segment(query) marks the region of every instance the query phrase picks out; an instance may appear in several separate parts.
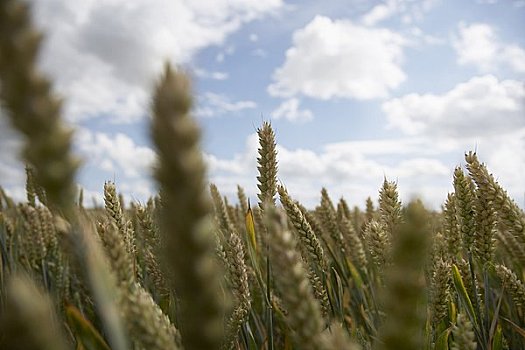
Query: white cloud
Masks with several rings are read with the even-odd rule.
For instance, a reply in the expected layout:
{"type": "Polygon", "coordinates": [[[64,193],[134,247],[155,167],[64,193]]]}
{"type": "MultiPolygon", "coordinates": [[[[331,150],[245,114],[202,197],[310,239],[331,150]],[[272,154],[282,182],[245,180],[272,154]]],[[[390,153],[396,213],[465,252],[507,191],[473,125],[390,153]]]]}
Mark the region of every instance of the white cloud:
{"type": "Polygon", "coordinates": [[[410,43],[416,45],[420,43],[428,45],[442,45],[448,43],[445,39],[440,37],[428,34],[422,31],[422,29],[416,26],[412,26],[414,27],[410,27],[408,32],[411,37],[410,43]]]}
{"type": "Polygon", "coordinates": [[[523,204],[522,200],[525,193],[523,174],[525,174],[525,128],[516,131],[509,135],[503,140],[497,140],[488,147],[483,147],[482,151],[487,152],[489,156],[486,161],[490,166],[496,177],[501,183],[504,188],[516,196],[519,204],[523,204]]]}
{"type": "Polygon", "coordinates": [[[361,20],[364,25],[372,26],[389,18],[397,14],[401,9],[402,1],[394,0],[388,0],[383,3],[374,6],[370,11],[363,15],[361,20]]]}
{"type": "Polygon", "coordinates": [[[0,185],[7,190],[9,195],[18,200],[22,200],[25,199],[25,175],[24,164],[19,158],[22,149],[23,139],[15,130],[11,128],[6,116],[3,115],[0,109],[0,181],[0,185]]]}
{"type": "Polygon", "coordinates": [[[81,155],[88,164],[86,165],[96,167],[106,171],[114,171],[115,173],[122,174],[129,178],[138,178],[150,175],[155,158],[155,154],[153,150],[145,146],[139,146],[127,135],[119,133],[113,136],[99,132],[92,132],[86,129],[81,129],[77,131],[76,142],[81,155]]]}
{"type": "MultiPolygon", "coordinates": [[[[390,127],[398,128],[406,134],[416,136],[400,141],[393,141],[399,145],[391,145],[397,154],[409,162],[416,156],[421,155],[430,159],[443,159],[454,153],[458,162],[465,162],[459,157],[464,151],[477,149],[481,160],[487,163],[489,170],[493,172],[504,188],[508,190],[513,198],[521,198],[525,190],[521,174],[525,171],[525,83],[514,80],[499,80],[491,75],[487,75],[473,78],[466,82],[457,85],[449,91],[440,95],[432,94],[410,94],[385,102],[382,107],[388,119],[390,127]],[[414,151],[417,147],[421,151],[414,151]]],[[[422,170],[433,167],[432,163],[420,163],[422,170]]],[[[364,148],[369,152],[381,152],[373,148],[373,143],[364,148]]],[[[417,182],[421,179],[413,177],[411,181],[417,182]]],[[[439,165],[431,171],[438,172],[439,165]]],[[[442,180],[445,169],[441,168],[442,180]]],[[[447,164],[451,169],[455,164],[447,164]]]]}
{"type": "Polygon", "coordinates": [[[396,1],[388,1],[385,3],[374,6],[371,10],[362,17],[362,22],[366,25],[372,26],[392,16],[396,13],[396,1]]]}
{"type": "Polygon", "coordinates": [[[232,159],[221,159],[212,154],[205,154],[205,158],[209,168],[210,173],[217,174],[228,173],[234,176],[246,176],[252,174],[256,168],[256,163],[258,144],[258,138],[257,134],[251,134],[246,139],[244,152],[235,154],[232,159]]]}
{"type": "Polygon", "coordinates": [[[84,197],[86,201],[85,206],[91,206],[95,203],[103,206],[103,182],[110,179],[115,181],[119,193],[123,193],[126,201],[145,201],[151,196],[155,195],[156,191],[152,179],[152,171],[156,156],[153,150],[146,146],[139,145],[128,136],[121,133],[111,135],[100,132],[95,132],[82,128],[77,130],[75,141],[78,152],[85,162],[81,170],[79,179],[84,187],[84,197]],[[96,174],[95,179],[85,179],[91,174],[96,174]]]}
{"type": "Polygon", "coordinates": [[[463,22],[459,24],[458,35],[452,39],[453,46],[458,56],[457,60],[459,64],[464,65],[471,64],[475,66],[482,72],[490,72],[504,66],[509,67],[516,72],[521,73],[525,73],[525,50],[516,44],[508,43],[503,42],[498,36],[497,31],[491,26],[487,24],[481,23],[466,24],[463,22]]]}
{"type": "Polygon", "coordinates": [[[390,90],[397,88],[406,78],[405,74],[401,68],[404,40],[401,36],[387,29],[372,29],[356,25],[346,20],[334,20],[321,16],[317,16],[303,28],[295,32],[293,36],[293,46],[287,50],[285,63],[275,71],[273,75],[274,82],[268,88],[270,94],[274,96],[289,97],[300,94],[319,99],[344,98],[369,99],[387,96],[390,90]]]}
{"type": "Polygon", "coordinates": [[[401,161],[398,166],[394,168],[394,173],[400,178],[408,178],[424,176],[447,176],[451,173],[451,169],[444,165],[443,162],[437,159],[416,157],[401,161]]]}
{"type": "Polygon", "coordinates": [[[295,98],[291,98],[282,102],[277,109],[271,112],[271,116],[275,119],[286,119],[292,122],[304,122],[309,121],[313,119],[313,113],[308,109],[299,109],[300,103],[299,99],[295,98]]]}
{"type": "Polygon", "coordinates": [[[459,84],[446,93],[440,95],[412,93],[399,98],[392,99],[383,103],[382,108],[387,117],[390,127],[395,127],[410,135],[427,134],[456,137],[485,136],[499,134],[520,128],[525,126],[525,84],[519,81],[511,80],[504,80],[500,81],[492,75],[475,77],[464,83],[459,84]]]}
{"type": "Polygon", "coordinates": [[[407,24],[422,20],[425,14],[431,10],[439,1],[433,0],[414,1],[400,0],[386,0],[385,2],[374,6],[371,10],[362,16],[361,20],[364,25],[372,26],[398,15],[402,22],[407,24]]]}
{"type": "MultiPolygon", "coordinates": [[[[397,181],[402,200],[406,202],[415,195],[420,195],[430,207],[438,209],[451,187],[453,168],[461,162],[463,152],[476,147],[481,160],[487,162],[489,169],[514,198],[521,198],[525,190],[521,174],[525,173],[525,125],[497,134],[459,135],[455,137],[431,137],[423,132],[421,136],[387,139],[352,141],[326,144],[317,151],[305,148],[288,148],[278,143],[278,180],[288,187],[291,194],[310,208],[318,204],[320,187],[326,186],[334,199],[344,196],[351,204],[363,207],[365,199],[370,196],[375,199],[384,177],[397,181]],[[442,156],[451,153],[453,158],[442,156]]],[[[77,148],[86,161],[85,167],[108,172],[108,179],[117,174],[117,188],[124,193],[126,199],[143,201],[155,193],[155,187],[149,176],[155,157],[153,151],[147,147],[138,145],[126,135],[120,134],[111,135],[79,129],[76,140],[77,148]]],[[[222,158],[212,154],[205,154],[211,181],[217,184],[222,193],[235,201],[237,183],[243,186],[252,199],[256,200],[257,153],[258,139],[256,134],[251,134],[246,140],[245,150],[229,158],[222,158]]],[[[16,173],[10,173],[5,165],[6,154],[0,154],[0,171],[4,171],[1,184],[17,199],[24,200],[24,176],[22,168],[18,161],[16,173]]],[[[86,205],[90,205],[93,195],[101,205],[102,179],[99,188],[87,187],[85,191],[86,205]]],[[[19,147],[7,146],[6,138],[0,138],[0,145],[12,155],[19,147]]],[[[3,136],[7,130],[2,123],[0,130],[3,136]]]]}
{"type": "Polygon", "coordinates": [[[179,63],[187,63],[200,49],[213,45],[221,45],[229,35],[239,29],[242,24],[278,11],[283,5],[282,0],[241,0],[235,1],[219,0],[215,1],[203,0],[194,1],[140,0],[129,2],[122,0],[96,1],[83,1],[77,2],[48,0],[32,1],[36,20],[47,34],[41,62],[43,67],[55,80],[58,91],[67,97],[66,111],[69,118],[79,120],[103,114],[117,115],[121,121],[133,121],[142,116],[146,110],[150,88],[156,74],[166,59],[179,63]]]}
{"type": "Polygon", "coordinates": [[[118,189],[122,191],[125,194],[124,197],[127,202],[131,201],[145,203],[145,201],[156,194],[156,191],[152,183],[149,179],[143,178],[145,179],[135,179],[131,181],[124,181],[120,184],[117,183],[118,189]]]}
{"type": "MultiPolygon", "coordinates": [[[[402,200],[406,202],[416,196],[421,197],[427,205],[438,210],[448,194],[452,190],[453,169],[457,166],[464,163],[463,152],[476,149],[481,161],[486,162],[489,169],[513,198],[521,199],[525,190],[522,175],[525,171],[525,126],[520,127],[497,134],[471,134],[433,137],[428,134],[391,139],[351,141],[325,144],[318,150],[303,148],[288,149],[281,144],[277,144],[278,176],[279,182],[287,186],[292,196],[311,208],[319,203],[319,193],[322,186],[326,187],[334,199],[344,196],[351,205],[364,206],[365,199],[369,196],[376,198],[384,177],[398,182],[398,187],[402,200]]],[[[212,155],[206,157],[212,182],[216,183],[223,194],[236,201],[236,185],[240,184],[252,199],[256,199],[257,189],[257,134],[252,134],[247,138],[245,150],[229,158],[222,158],[212,155]]]]}
{"type": "Polygon", "coordinates": [[[216,61],[219,63],[220,63],[224,62],[225,56],[225,54],[221,52],[222,53],[218,53],[216,57],[216,61]]]}
{"type": "Polygon", "coordinates": [[[204,117],[213,117],[228,114],[237,114],[242,111],[248,109],[253,109],[257,107],[257,104],[253,101],[249,100],[231,101],[227,96],[206,91],[200,99],[196,108],[195,113],[197,116],[204,117]]]}
{"type": "Polygon", "coordinates": [[[252,49],[251,53],[254,57],[255,56],[263,58],[267,56],[268,54],[264,49],[258,48],[253,50],[252,49]]]}
{"type": "Polygon", "coordinates": [[[525,50],[517,45],[506,45],[501,49],[503,50],[501,54],[500,59],[502,60],[502,64],[508,63],[513,70],[520,73],[525,73],[525,50]]]}
{"type": "Polygon", "coordinates": [[[259,39],[257,34],[253,33],[249,35],[249,40],[252,42],[257,42],[258,40],[259,39]]]}
{"type": "MultiPolygon", "coordinates": [[[[93,186],[94,181],[83,178],[86,174],[97,174],[106,173],[106,178],[101,180],[100,187],[95,190],[89,187],[85,189],[86,206],[92,206],[92,196],[96,198],[99,204],[101,204],[103,181],[118,175],[117,183],[119,190],[144,201],[149,196],[154,194],[153,185],[149,179],[155,156],[153,151],[148,147],[138,145],[126,135],[119,133],[113,136],[104,133],[94,132],[80,127],[75,134],[75,147],[84,163],[79,173],[79,180],[83,182],[83,186],[93,186]]],[[[26,201],[25,186],[26,177],[23,163],[19,158],[23,143],[23,139],[9,126],[7,118],[0,114],[0,170],[0,184],[10,196],[19,201],[26,201]]]]}
{"type": "Polygon", "coordinates": [[[96,190],[92,190],[85,188],[83,188],[83,198],[84,196],[83,203],[84,207],[103,207],[104,205],[104,199],[102,187],[101,188],[96,190]]]}
{"type": "Polygon", "coordinates": [[[223,51],[218,53],[215,58],[216,62],[221,63],[223,63],[225,60],[226,56],[230,56],[234,54],[235,50],[235,47],[232,45],[228,45],[223,51]]]}
{"type": "MultiPolygon", "coordinates": [[[[422,194],[434,208],[438,208],[449,189],[454,164],[445,163],[433,154],[428,153],[428,139],[405,139],[401,140],[376,140],[346,142],[325,145],[319,152],[308,149],[290,149],[278,144],[277,148],[278,170],[278,180],[289,188],[291,194],[311,208],[318,203],[320,188],[326,186],[335,198],[344,196],[353,204],[363,206],[365,199],[369,196],[376,197],[384,177],[399,181],[402,198],[407,201],[414,193],[422,194]],[[407,157],[392,156],[389,149],[382,148],[386,144],[403,144],[407,157]]],[[[222,193],[235,200],[236,185],[240,184],[253,199],[257,193],[256,182],[257,135],[253,134],[248,137],[245,150],[229,159],[222,159],[212,155],[206,157],[210,172],[211,181],[217,184],[222,193]]]]}
{"type": "MultiPolygon", "coordinates": [[[[157,192],[153,186],[153,183],[147,179],[126,179],[124,180],[116,180],[115,183],[118,193],[123,195],[124,200],[124,204],[127,208],[130,202],[141,203],[145,203],[150,197],[155,196],[157,192]]],[[[83,188],[84,204],[85,207],[103,207],[104,203],[103,184],[100,184],[99,188],[94,189],[88,188],[83,188]]]]}
{"type": "Polygon", "coordinates": [[[17,186],[7,187],[4,189],[6,194],[12,199],[16,201],[22,202],[27,200],[26,190],[24,186],[20,185],[21,186],[17,186]]]}
{"type": "Polygon", "coordinates": [[[492,66],[496,57],[497,51],[497,47],[496,36],[492,27],[486,24],[473,24],[469,26],[462,22],[459,26],[459,38],[457,38],[453,41],[453,45],[458,55],[458,63],[463,64],[468,64],[473,63],[483,70],[489,70],[492,66]]]}
{"type": "Polygon", "coordinates": [[[215,71],[211,72],[204,69],[199,68],[194,70],[195,75],[199,77],[200,78],[216,80],[221,80],[219,81],[225,80],[229,78],[229,74],[226,72],[215,71]]]}
{"type": "Polygon", "coordinates": [[[365,157],[376,157],[385,156],[390,157],[395,156],[402,157],[406,157],[416,153],[422,156],[429,157],[433,157],[453,150],[457,148],[457,143],[450,140],[446,140],[442,139],[432,147],[427,147],[430,140],[426,137],[415,137],[391,139],[376,139],[331,143],[324,147],[330,152],[339,152],[339,149],[358,149],[365,157]]]}

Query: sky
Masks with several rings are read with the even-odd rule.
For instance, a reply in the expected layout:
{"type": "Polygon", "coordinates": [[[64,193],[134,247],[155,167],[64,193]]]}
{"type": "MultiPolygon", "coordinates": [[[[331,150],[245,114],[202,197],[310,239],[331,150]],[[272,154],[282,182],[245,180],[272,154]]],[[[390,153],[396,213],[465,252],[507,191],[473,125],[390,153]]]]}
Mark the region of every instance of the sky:
{"type": "MultiPolygon", "coordinates": [[[[127,200],[144,201],[157,191],[151,175],[156,156],[149,135],[151,92],[166,60],[183,69],[192,76],[195,101],[193,113],[202,129],[202,144],[210,181],[217,185],[222,194],[234,201],[239,184],[255,202],[257,190],[257,127],[270,120],[276,134],[278,157],[278,179],[295,198],[312,208],[319,201],[321,188],[325,186],[334,200],[343,197],[352,205],[363,207],[368,195],[375,201],[384,178],[397,182],[402,202],[420,196],[427,205],[438,210],[452,188],[452,174],[456,166],[464,166],[464,153],[473,149],[511,196],[522,206],[525,200],[525,0],[396,0],[376,1],[354,0],[111,0],[33,0],[32,7],[35,22],[46,34],[39,61],[40,69],[53,80],[56,93],[64,99],[63,118],[76,130],[74,151],[84,160],[77,182],[84,188],[86,204],[101,200],[104,181],[114,181],[127,200]]],[[[5,116],[0,117],[0,184],[15,198],[24,199],[24,167],[18,159],[22,139],[11,129],[5,116]]]]}

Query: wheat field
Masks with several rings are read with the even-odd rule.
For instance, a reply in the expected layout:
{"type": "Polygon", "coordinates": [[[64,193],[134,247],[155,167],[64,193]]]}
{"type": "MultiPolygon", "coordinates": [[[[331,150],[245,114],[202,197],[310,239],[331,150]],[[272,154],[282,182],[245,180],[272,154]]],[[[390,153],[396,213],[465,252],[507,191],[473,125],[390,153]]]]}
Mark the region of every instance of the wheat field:
{"type": "Polygon", "coordinates": [[[455,191],[447,195],[441,211],[427,210],[419,200],[401,204],[396,182],[386,179],[361,207],[351,208],[344,199],[333,200],[326,189],[320,189],[320,201],[315,208],[306,208],[278,182],[278,157],[274,129],[265,121],[258,130],[258,203],[250,203],[243,188],[238,186],[238,200],[233,204],[208,180],[200,145],[200,130],[191,115],[192,101],[190,81],[180,68],[166,65],[151,96],[151,136],[158,158],[154,173],[160,192],[145,203],[124,203],[114,182],[104,183],[104,208],[85,208],[75,180],[80,163],[72,150],[73,131],[62,121],[60,100],[54,95],[51,82],[36,69],[36,62],[41,36],[32,26],[27,5],[15,0],[0,1],[0,100],[13,126],[26,138],[22,158],[26,165],[26,201],[18,204],[0,188],[0,349],[96,350],[155,349],[420,349],[492,350],[525,348],[525,214],[473,152],[465,153],[465,168],[457,167],[451,180],[455,191]]]}

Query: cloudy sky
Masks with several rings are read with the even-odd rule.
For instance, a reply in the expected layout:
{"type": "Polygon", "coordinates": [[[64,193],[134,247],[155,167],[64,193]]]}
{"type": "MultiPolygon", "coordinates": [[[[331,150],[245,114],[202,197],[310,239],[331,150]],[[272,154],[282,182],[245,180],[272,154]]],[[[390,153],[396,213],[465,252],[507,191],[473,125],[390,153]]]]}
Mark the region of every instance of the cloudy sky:
{"type": "MultiPolygon", "coordinates": [[[[278,137],[279,180],[288,187],[292,195],[311,207],[318,201],[320,189],[325,185],[334,199],[344,196],[351,204],[363,205],[367,195],[375,199],[384,177],[397,181],[403,200],[419,194],[433,208],[438,208],[451,189],[453,167],[463,164],[463,152],[474,149],[516,201],[523,206],[525,185],[525,0],[396,0],[376,1],[354,0],[37,0],[33,4],[35,21],[47,33],[40,64],[43,70],[53,78],[57,92],[65,98],[64,117],[77,129],[75,149],[85,159],[79,180],[88,197],[99,198],[105,180],[114,180],[127,199],[143,200],[156,191],[150,170],[155,158],[149,139],[149,97],[164,60],[179,64],[193,75],[196,102],[194,113],[203,129],[203,144],[210,178],[224,194],[234,198],[238,183],[256,200],[256,128],[270,119],[278,137]]],[[[15,156],[21,142],[3,117],[0,121],[0,182],[14,197],[23,197],[23,172],[15,156]]]]}

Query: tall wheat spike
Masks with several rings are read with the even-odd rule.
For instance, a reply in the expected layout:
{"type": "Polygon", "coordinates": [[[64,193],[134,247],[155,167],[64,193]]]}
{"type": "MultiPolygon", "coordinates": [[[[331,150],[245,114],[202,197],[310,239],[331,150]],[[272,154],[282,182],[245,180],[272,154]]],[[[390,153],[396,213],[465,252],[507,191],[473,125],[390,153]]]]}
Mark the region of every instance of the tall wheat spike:
{"type": "Polygon", "coordinates": [[[469,252],[473,249],[472,245],[476,234],[475,219],[473,215],[475,203],[475,190],[474,185],[470,177],[465,175],[461,168],[457,167],[454,172],[454,185],[459,227],[460,227],[461,237],[465,251],[469,252]]]}
{"type": "Polygon", "coordinates": [[[444,238],[447,244],[447,257],[452,260],[456,260],[460,252],[461,244],[461,237],[459,229],[457,210],[456,203],[456,195],[453,193],[449,193],[445,202],[443,210],[444,217],[443,218],[444,234],[445,232],[444,238]]]}
{"type": "Polygon", "coordinates": [[[0,3],[0,82],[2,86],[0,93],[0,99],[13,125],[27,137],[23,153],[25,158],[34,169],[36,182],[43,187],[50,202],[62,211],[68,212],[72,211],[76,190],[74,179],[79,162],[71,153],[72,141],[72,133],[70,129],[64,126],[60,119],[61,101],[51,92],[51,83],[36,70],[36,63],[42,36],[31,25],[28,6],[17,0],[5,0],[0,3]]]}
{"type": "Polygon", "coordinates": [[[273,267],[275,283],[280,293],[285,307],[288,311],[287,321],[291,329],[298,348],[305,349],[323,349],[323,345],[320,337],[323,329],[323,321],[320,304],[314,297],[312,286],[308,280],[306,271],[297,248],[297,243],[284,224],[284,219],[273,206],[265,207],[266,219],[269,229],[269,241],[270,247],[269,251],[273,267]]]}
{"type": "Polygon", "coordinates": [[[109,341],[115,350],[126,349],[126,341],[123,335],[121,323],[115,311],[115,301],[112,297],[113,282],[101,255],[100,248],[93,240],[94,233],[76,214],[75,206],[76,188],[74,181],[75,175],[80,162],[72,153],[72,132],[61,120],[61,102],[52,92],[51,83],[39,73],[36,63],[42,36],[32,26],[28,6],[20,1],[14,0],[0,1],[0,85],[0,99],[14,127],[26,136],[23,157],[35,171],[35,182],[42,187],[48,205],[63,215],[71,224],[65,235],[65,247],[82,272],[82,278],[91,288],[101,320],[108,333],[109,341]]]}
{"type": "Polygon", "coordinates": [[[454,338],[451,348],[451,350],[476,350],[476,344],[474,332],[471,323],[468,318],[465,314],[460,313],[457,317],[457,321],[453,328],[453,331],[452,331],[454,338]]]}
{"type": "Polygon", "coordinates": [[[389,235],[393,234],[397,226],[400,222],[401,218],[401,204],[397,190],[397,185],[395,182],[389,181],[385,178],[381,189],[379,193],[379,209],[381,220],[384,225],[386,230],[389,235]]]}
{"type": "Polygon", "coordinates": [[[374,348],[384,350],[395,350],[399,349],[414,350],[424,349],[424,342],[422,325],[424,321],[423,305],[425,293],[424,289],[423,266],[425,260],[429,234],[427,214],[422,205],[416,201],[409,204],[406,210],[406,222],[397,230],[392,255],[392,267],[386,272],[386,289],[384,297],[386,317],[385,322],[380,331],[380,340],[374,348]]]}
{"type": "Polygon", "coordinates": [[[489,201],[498,214],[501,222],[517,239],[522,248],[525,244],[525,216],[523,210],[521,210],[514,200],[511,199],[506,192],[488,171],[486,165],[479,162],[476,153],[470,152],[465,155],[467,163],[467,167],[471,176],[477,184],[480,192],[484,197],[486,201],[489,201]]]}
{"type": "Polygon", "coordinates": [[[501,280],[502,284],[506,286],[509,293],[510,293],[515,304],[519,308],[525,308],[525,283],[519,280],[517,276],[514,272],[504,265],[498,264],[495,268],[496,272],[498,276],[501,280]]]}
{"type": "Polygon", "coordinates": [[[184,349],[220,349],[223,336],[222,318],[224,310],[219,278],[221,274],[213,257],[214,240],[211,216],[211,202],[206,192],[205,167],[199,145],[200,134],[197,125],[190,115],[192,102],[189,79],[182,73],[176,71],[167,63],[155,90],[152,106],[153,111],[152,136],[157,150],[159,161],[155,174],[162,190],[162,222],[166,256],[173,274],[173,283],[177,295],[180,299],[180,313],[184,322],[180,325],[184,349]]]}
{"type": "Polygon", "coordinates": [[[275,202],[275,196],[277,192],[277,156],[275,139],[275,135],[270,123],[268,122],[264,122],[262,127],[257,130],[260,144],[258,162],[259,177],[257,177],[258,181],[259,194],[258,195],[260,208],[263,209],[265,204],[267,201],[273,203],[275,202]]]}
{"type": "Polygon", "coordinates": [[[50,298],[36,286],[34,282],[26,276],[12,276],[9,281],[7,293],[8,298],[6,308],[0,317],[0,348],[14,350],[64,350],[68,349],[65,337],[60,326],[50,298]]]}
{"type": "Polygon", "coordinates": [[[133,284],[129,289],[121,291],[120,300],[120,310],[126,324],[131,339],[143,349],[160,350],[174,350],[182,348],[180,336],[178,330],[172,325],[170,320],[162,311],[152,298],[150,294],[137,284],[133,284]]]}
{"type": "Polygon", "coordinates": [[[301,244],[304,249],[305,255],[304,257],[306,261],[320,271],[327,271],[327,264],[324,252],[320,240],[314,232],[309,223],[297,205],[293,201],[286,190],[283,186],[279,186],[278,191],[279,191],[280,199],[292,224],[295,228],[298,234],[301,244]]]}
{"type": "Polygon", "coordinates": [[[247,267],[245,263],[245,255],[243,246],[240,238],[237,233],[231,232],[228,242],[228,247],[226,250],[231,283],[233,292],[235,299],[235,305],[232,314],[229,318],[227,325],[227,335],[224,344],[224,349],[230,349],[234,348],[240,328],[247,319],[251,304],[251,298],[247,267]]]}

